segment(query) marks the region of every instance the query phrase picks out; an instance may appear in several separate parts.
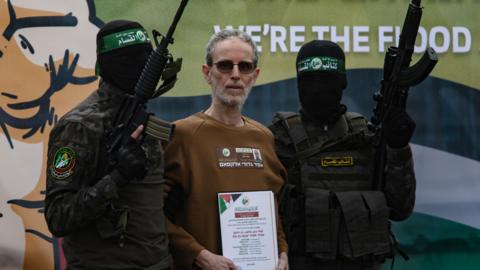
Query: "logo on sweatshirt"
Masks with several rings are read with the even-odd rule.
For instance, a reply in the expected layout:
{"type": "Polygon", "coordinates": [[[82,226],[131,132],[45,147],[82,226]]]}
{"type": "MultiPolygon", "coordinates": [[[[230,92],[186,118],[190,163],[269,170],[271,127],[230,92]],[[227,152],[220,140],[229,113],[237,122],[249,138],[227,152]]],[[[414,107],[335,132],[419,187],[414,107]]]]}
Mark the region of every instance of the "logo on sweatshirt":
{"type": "Polygon", "coordinates": [[[216,150],[218,162],[218,167],[223,169],[224,168],[236,169],[243,168],[252,168],[261,169],[264,167],[263,162],[263,157],[261,149],[252,147],[245,147],[218,147],[216,150]]]}

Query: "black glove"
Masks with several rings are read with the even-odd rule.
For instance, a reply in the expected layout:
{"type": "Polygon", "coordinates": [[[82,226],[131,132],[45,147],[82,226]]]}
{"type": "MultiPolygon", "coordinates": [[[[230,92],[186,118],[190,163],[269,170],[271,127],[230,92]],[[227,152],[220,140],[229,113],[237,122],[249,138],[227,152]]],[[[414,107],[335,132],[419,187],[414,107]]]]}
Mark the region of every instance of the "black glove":
{"type": "Polygon", "coordinates": [[[385,132],[387,143],[390,147],[395,148],[401,148],[407,145],[411,139],[416,128],[416,124],[412,118],[408,114],[405,109],[394,107],[385,121],[385,132]]]}
{"type": "Polygon", "coordinates": [[[134,179],[141,180],[144,178],[147,172],[146,166],[147,164],[147,159],[145,151],[142,148],[139,142],[132,138],[128,142],[119,149],[117,155],[117,164],[114,170],[112,175],[119,174],[120,177],[112,177],[117,184],[121,186],[126,184],[134,179]]]}

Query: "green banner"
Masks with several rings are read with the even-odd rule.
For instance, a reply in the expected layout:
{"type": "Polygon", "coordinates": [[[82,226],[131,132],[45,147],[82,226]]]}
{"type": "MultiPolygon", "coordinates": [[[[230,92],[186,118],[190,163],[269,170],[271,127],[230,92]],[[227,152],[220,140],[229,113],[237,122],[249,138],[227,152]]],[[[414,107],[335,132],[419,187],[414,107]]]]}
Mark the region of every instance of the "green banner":
{"type": "MultiPolygon", "coordinates": [[[[346,69],[371,68],[382,68],[385,49],[397,42],[408,6],[409,0],[344,0],[340,1],[300,0],[211,0],[205,1],[191,0],[188,5],[175,33],[176,43],[170,48],[174,54],[184,58],[184,65],[178,85],[169,95],[176,96],[190,96],[210,93],[204,81],[199,68],[204,62],[204,47],[210,35],[222,28],[229,27],[238,28],[250,33],[261,50],[260,63],[261,73],[256,84],[264,84],[295,77],[295,56],[303,42],[315,39],[327,39],[338,42],[345,49],[347,57],[346,69]]],[[[480,82],[473,73],[479,68],[480,52],[480,26],[476,21],[480,4],[479,0],[430,0],[422,2],[424,12],[419,31],[413,61],[417,61],[428,46],[436,50],[441,60],[432,75],[480,89],[480,82]]],[[[135,1],[103,0],[95,2],[98,16],[105,21],[117,18],[128,18],[141,21],[148,30],[155,28],[162,32],[166,32],[180,1],[161,1],[151,0],[135,1]]]]}

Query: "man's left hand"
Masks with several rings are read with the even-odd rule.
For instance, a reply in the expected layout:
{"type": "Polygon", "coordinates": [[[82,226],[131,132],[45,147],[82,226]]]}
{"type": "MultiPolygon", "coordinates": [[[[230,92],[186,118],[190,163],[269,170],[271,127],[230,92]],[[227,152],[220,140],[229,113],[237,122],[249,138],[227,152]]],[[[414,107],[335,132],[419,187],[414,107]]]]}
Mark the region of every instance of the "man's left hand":
{"type": "Polygon", "coordinates": [[[288,257],[286,252],[282,252],[279,257],[278,265],[277,266],[277,270],[287,270],[289,269],[288,262],[288,257]]]}

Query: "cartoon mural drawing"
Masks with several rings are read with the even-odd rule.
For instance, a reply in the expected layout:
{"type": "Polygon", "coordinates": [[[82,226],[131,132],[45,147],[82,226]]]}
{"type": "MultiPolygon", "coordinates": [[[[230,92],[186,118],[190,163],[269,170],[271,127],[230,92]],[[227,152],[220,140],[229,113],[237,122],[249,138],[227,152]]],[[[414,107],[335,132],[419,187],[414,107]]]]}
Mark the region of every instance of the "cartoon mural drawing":
{"type": "Polygon", "coordinates": [[[93,0],[0,0],[0,228],[0,269],[63,269],[58,239],[53,238],[49,232],[43,216],[43,203],[45,187],[45,166],[49,132],[58,119],[91,93],[97,86],[97,80],[94,74],[95,58],[95,35],[103,22],[96,17],[93,0]]]}

